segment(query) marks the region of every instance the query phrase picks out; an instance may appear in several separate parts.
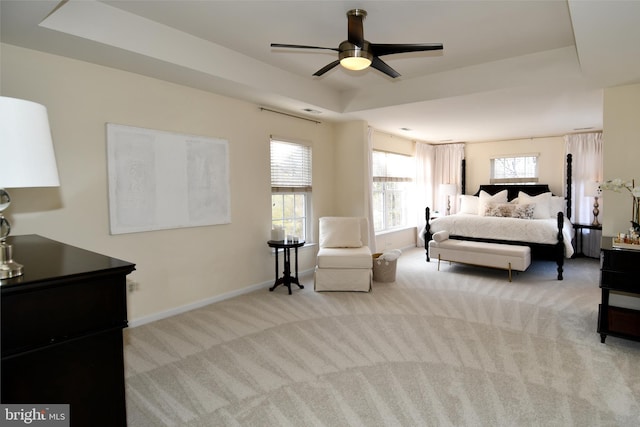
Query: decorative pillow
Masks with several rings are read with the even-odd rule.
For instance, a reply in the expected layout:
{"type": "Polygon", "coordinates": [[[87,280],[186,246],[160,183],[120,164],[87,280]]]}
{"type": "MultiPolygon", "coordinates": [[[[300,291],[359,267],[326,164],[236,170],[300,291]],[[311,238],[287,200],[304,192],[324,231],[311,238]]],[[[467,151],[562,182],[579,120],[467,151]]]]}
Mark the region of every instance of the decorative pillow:
{"type": "Polygon", "coordinates": [[[551,217],[550,210],[551,193],[547,192],[536,196],[531,196],[521,191],[520,191],[518,195],[518,204],[535,204],[534,213],[534,219],[546,219],[551,217]]]}
{"type": "Polygon", "coordinates": [[[449,239],[449,232],[444,230],[442,231],[441,231],[434,233],[432,237],[434,241],[439,242],[449,239]]]}
{"type": "Polygon", "coordinates": [[[550,217],[552,218],[556,218],[558,212],[565,212],[565,201],[564,197],[556,196],[551,196],[550,203],[550,217]]]}
{"type": "Polygon", "coordinates": [[[363,245],[361,236],[360,219],[351,217],[324,217],[320,219],[320,232],[319,241],[320,247],[338,248],[343,247],[362,247],[363,245]]]}
{"type": "Polygon", "coordinates": [[[494,195],[489,194],[483,190],[479,193],[478,215],[485,215],[486,210],[488,205],[491,204],[508,203],[507,196],[508,192],[505,190],[499,192],[494,195]]]}
{"type": "Polygon", "coordinates": [[[461,195],[460,198],[461,205],[459,213],[472,214],[478,214],[479,210],[479,197],[471,195],[461,195]]]}
{"type": "Polygon", "coordinates": [[[489,204],[485,212],[485,216],[506,217],[524,219],[533,219],[535,205],[531,204],[523,204],[504,203],[500,204],[489,204]]]}

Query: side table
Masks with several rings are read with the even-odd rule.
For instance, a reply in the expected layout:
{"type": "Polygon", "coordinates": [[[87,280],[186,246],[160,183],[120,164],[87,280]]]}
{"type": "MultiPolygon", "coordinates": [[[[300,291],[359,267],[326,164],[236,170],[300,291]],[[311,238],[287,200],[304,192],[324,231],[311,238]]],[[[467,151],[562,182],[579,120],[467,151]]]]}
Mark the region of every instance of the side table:
{"type": "Polygon", "coordinates": [[[585,256],[584,252],[583,239],[583,229],[596,230],[602,230],[602,224],[593,225],[595,224],[587,224],[573,223],[574,233],[574,239],[576,247],[575,250],[574,257],[585,256]],[[579,233],[579,239],[578,236],[578,231],[579,233]]]}
{"type": "Polygon", "coordinates": [[[301,289],[305,287],[299,283],[298,276],[298,248],[303,246],[306,242],[302,241],[295,241],[297,242],[278,240],[280,241],[270,240],[267,242],[268,246],[275,249],[275,284],[268,290],[273,291],[278,285],[285,285],[288,289],[288,293],[291,294],[291,284],[294,283],[301,289]],[[279,249],[283,249],[284,267],[283,276],[279,278],[278,255],[279,249]],[[294,251],[295,259],[295,275],[291,276],[291,264],[290,266],[291,256],[290,251],[293,247],[294,251]]]}

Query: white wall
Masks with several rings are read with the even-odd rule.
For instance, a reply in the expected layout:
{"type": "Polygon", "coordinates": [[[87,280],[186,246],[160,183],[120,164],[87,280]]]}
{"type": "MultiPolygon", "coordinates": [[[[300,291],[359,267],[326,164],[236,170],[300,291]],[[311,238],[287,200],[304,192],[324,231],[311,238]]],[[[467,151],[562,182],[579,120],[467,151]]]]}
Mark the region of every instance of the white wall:
{"type": "Polygon", "coordinates": [[[490,178],[490,159],[493,157],[539,153],[538,164],[539,184],[549,184],[552,192],[557,195],[564,195],[566,190],[565,176],[566,162],[564,137],[549,137],[547,138],[538,138],[476,143],[467,143],[465,147],[466,169],[466,194],[474,194],[482,184],[489,184],[490,178]]]}
{"type": "MultiPolygon", "coordinates": [[[[636,186],[640,184],[640,84],[605,89],[604,94],[603,140],[603,168],[605,180],[620,178],[626,180],[635,179],[636,186]]],[[[610,191],[603,191],[602,196],[605,202],[601,212],[601,221],[603,225],[603,235],[612,236],[620,232],[626,232],[630,226],[632,202],[630,193],[617,193],[610,191]]]]}
{"type": "MultiPolygon", "coordinates": [[[[319,214],[333,214],[335,209],[333,194],[334,177],[334,126],[328,123],[318,124],[259,110],[257,105],[126,72],[3,44],[0,87],[3,95],[35,101],[48,107],[61,184],[58,189],[10,189],[13,203],[6,213],[13,225],[12,234],[37,234],[135,263],[138,267],[129,277],[139,284],[139,290],[129,294],[129,318],[134,321],[185,305],[242,291],[253,286],[264,286],[274,280],[274,258],[266,243],[270,236],[271,213],[269,151],[270,134],[312,142],[314,169],[313,182],[315,223],[319,214]],[[167,131],[222,138],[229,141],[232,224],[158,231],[109,236],[105,126],[107,122],[167,131]]],[[[315,263],[315,247],[300,250],[300,271],[311,270],[315,263]]],[[[19,252],[13,256],[19,262],[19,252]]]]}
{"type": "Polygon", "coordinates": [[[336,132],[335,155],[333,160],[334,168],[334,184],[335,214],[341,216],[368,216],[365,197],[366,191],[366,181],[365,166],[367,145],[367,123],[363,121],[354,121],[345,123],[336,124],[336,132]]]}

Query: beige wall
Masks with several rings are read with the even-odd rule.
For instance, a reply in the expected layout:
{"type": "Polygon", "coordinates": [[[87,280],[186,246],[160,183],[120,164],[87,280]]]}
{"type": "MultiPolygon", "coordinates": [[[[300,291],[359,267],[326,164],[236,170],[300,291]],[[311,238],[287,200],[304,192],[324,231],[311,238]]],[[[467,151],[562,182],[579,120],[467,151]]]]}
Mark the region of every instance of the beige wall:
{"type": "MultiPolygon", "coordinates": [[[[307,141],[313,144],[314,175],[313,180],[315,223],[319,214],[334,214],[334,128],[332,124],[318,124],[259,110],[257,105],[126,72],[3,44],[1,52],[1,95],[33,100],[48,107],[61,183],[58,189],[12,189],[13,204],[6,213],[13,225],[12,234],[37,234],[135,263],[137,269],[129,277],[139,284],[139,290],[129,294],[129,317],[134,323],[174,309],[226,296],[272,282],[274,278],[274,258],[266,243],[270,236],[270,208],[269,136],[274,135],[307,141]],[[107,171],[105,126],[107,122],[167,131],[222,138],[229,141],[232,224],[178,229],[111,236],[109,232],[107,171]]],[[[315,263],[315,247],[300,250],[300,271],[311,270],[315,263]]],[[[19,263],[19,252],[13,255],[19,263]]]]}
{"type": "Polygon", "coordinates": [[[334,161],[334,186],[335,214],[341,216],[367,216],[367,206],[365,198],[366,191],[365,156],[367,148],[367,123],[363,121],[355,121],[336,124],[336,137],[334,161]]]}
{"type": "MultiPolygon", "coordinates": [[[[640,84],[605,89],[604,94],[603,143],[603,164],[605,180],[619,178],[626,180],[635,179],[636,185],[640,185],[640,125],[640,84]]],[[[619,232],[625,232],[630,227],[632,200],[629,193],[617,193],[610,191],[605,191],[602,195],[604,202],[601,211],[601,221],[603,225],[603,235],[608,236],[615,235],[619,232]]]]}
{"type": "Polygon", "coordinates": [[[476,143],[467,143],[465,147],[466,169],[466,194],[475,194],[481,184],[488,184],[490,180],[490,161],[491,157],[514,155],[538,153],[539,157],[538,171],[539,175],[539,183],[549,185],[552,192],[557,195],[564,195],[566,189],[565,178],[565,144],[562,137],[550,137],[546,138],[538,138],[476,143]]]}

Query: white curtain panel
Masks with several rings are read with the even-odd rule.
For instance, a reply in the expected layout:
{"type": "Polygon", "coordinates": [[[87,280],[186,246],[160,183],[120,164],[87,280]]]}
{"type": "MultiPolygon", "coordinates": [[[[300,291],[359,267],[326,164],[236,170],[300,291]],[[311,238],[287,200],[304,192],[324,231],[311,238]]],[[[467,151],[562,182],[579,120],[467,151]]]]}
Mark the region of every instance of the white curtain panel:
{"type": "MultiPolygon", "coordinates": [[[[572,154],[572,223],[591,224],[594,218],[593,211],[594,197],[588,196],[595,182],[601,183],[603,179],[603,148],[602,132],[586,133],[565,135],[566,152],[572,154]]],[[[593,232],[584,229],[583,241],[584,245],[583,252],[589,256],[598,257],[601,232],[593,232]]],[[[603,202],[602,197],[598,197],[599,208],[602,213],[603,202]]]]}
{"type": "Polygon", "coordinates": [[[417,236],[416,241],[418,247],[424,247],[425,244],[422,233],[426,225],[425,214],[425,209],[428,205],[433,211],[433,165],[435,157],[434,150],[434,146],[420,142],[416,142],[415,158],[416,164],[416,194],[415,198],[417,209],[417,217],[416,221],[417,227],[417,236]]]}
{"type": "Polygon", "coordinates": [[[376,252],[376,239],[373,216],[373,162],[372,158],[373,148],[373,137],[374,129],[368,126],[367,143],[365,181],[365,187],[367,190],[365,203],[369,224],[369,248],[373,254],[376,252]]]}
{"type": "MultiPolygon", "coordinates": [[[[457,144],[434,145],[434,162],[433,166],[434,178],[433,177],[434,209],[442,213],[446,212],[447,206],[447,197],[441,190],[441,184],[455,184],[457,189],[456,194],[461,194],[461,164],[464,157],[464,144],[461,143],[457,144]]],[[[455,213],[458,211],[459,197],[455,196],[450,196],[451,209],[451,213],[455,213]]]]}

